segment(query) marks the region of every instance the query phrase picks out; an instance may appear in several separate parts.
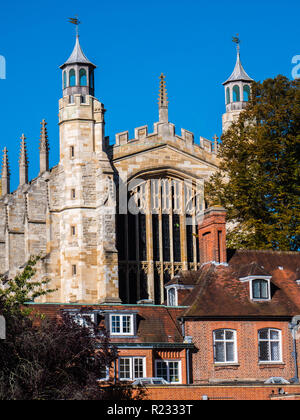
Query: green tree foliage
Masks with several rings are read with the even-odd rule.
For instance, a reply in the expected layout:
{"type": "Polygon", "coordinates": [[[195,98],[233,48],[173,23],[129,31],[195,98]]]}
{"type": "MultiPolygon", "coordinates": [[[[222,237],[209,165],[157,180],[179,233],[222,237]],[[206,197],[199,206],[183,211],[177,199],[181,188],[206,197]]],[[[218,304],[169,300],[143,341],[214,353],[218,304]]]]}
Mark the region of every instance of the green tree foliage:
{"type": "Polygon", "coordinates": [[[26,264],[22,271],[13,278],[8,280],[4,276],[0,280],[0,303],[2,301],[2,305],[10,311],[18,311],[22,310],[22,306],[27,302],[35,300],[37,298],[55,291],[47,288],[49,280],[33,280],[36,270],[35,266],[40,259],[40,257],[34,257],[32,256],[26,264]]]}
{"type": "Polygon", "coordinates": [[[300,164],[300,80],[292,81],[283,76],[278,76],[274,79],[268,79],[261,83],[253,83],[252,96],[247,108],[240,116],[238,120],[222,137],[222,143],[220,147],[221,166],[219,171],[212,177],[206,187],[206,195],[210,205],[223,205],[228,211],[228,220],[232,223],[228,235],[228,246],[234,248],[289,250],[296,251],[300,249],[300,164]]]}

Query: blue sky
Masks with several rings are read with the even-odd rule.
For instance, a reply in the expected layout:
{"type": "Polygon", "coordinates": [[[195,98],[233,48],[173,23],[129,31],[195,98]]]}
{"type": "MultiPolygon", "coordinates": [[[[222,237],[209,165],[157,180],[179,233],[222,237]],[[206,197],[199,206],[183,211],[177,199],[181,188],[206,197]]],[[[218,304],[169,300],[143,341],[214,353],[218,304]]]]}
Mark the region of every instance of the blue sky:
{"type": "Polygon", "coordinates": [[[262,80],[282,73],[291,79],[292,57],[300,54],[299,35],[300,2],[296,0],[209,1],[197,0],[117,0],[101,1],[97,0],[81,1],[11,1],[1,5],[0,23],[0,55],[5,56],[7,67],[7,79],[0,81],[0,148],[8,147],[12,175],[11,190],[18,186],[18,162],[20,138],[22,132],[26,134],[30,166],[29,175],[32,180],[39,172],[38,149],[41,119],[45,118],[48,123],[51,167],[57,164],[59,155],[58,118],[58,100],[61,96],[61,72],[59,67],[71,54],[75,40],[74,26],[67,22],[68,17],[78,14],[82,24],[80,28],[80,42],[87,57],[98,66],[95,76],[96,96],[106,106],[106,133],[113,142],[116,133],[128,130],[133,137],[134,128],[148,124],[150,129],[158,118],[158,99],[159,75],[165,72],[169,97],[169,118],[176,126],[177,134],[183,128],[195,132],[196,142],[201,136],[211,139],[214,134],[221,135],[221,119],[225,107],[222,83],[229,77],[234,67],[236,56],[232,36],[240,33],[242,62],[248,74],[256,80],[262,80]]]}

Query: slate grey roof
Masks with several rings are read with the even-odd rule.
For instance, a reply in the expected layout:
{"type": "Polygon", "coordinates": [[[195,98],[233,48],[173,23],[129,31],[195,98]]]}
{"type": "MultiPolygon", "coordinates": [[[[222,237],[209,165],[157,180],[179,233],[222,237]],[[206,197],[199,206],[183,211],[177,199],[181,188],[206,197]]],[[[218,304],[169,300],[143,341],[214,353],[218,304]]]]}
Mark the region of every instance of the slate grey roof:
{"type": "Polygon", "coordinates": [[[97,67],[91,62],[90,62],[83,52],[79,41],[79,37],[77,34],[76,38],[76,42],[72,53],[68,60],[61,66],[59,67],[62,68],[66,66],[66,65],[73,64],[83,64],[90,65],[94,67],[97,67]]]}
{"type": "Polygon", "coordinates": [[[222,84],[224,85],[230,82],[237,81],[251,82],[255,81],[251,78],[249,76],[244,69],[241,62],[240,56],[240,52],[238,51],[237,55],[237,59],[235,67],[233,72],[229,79],[228,79],[222,84]]]}

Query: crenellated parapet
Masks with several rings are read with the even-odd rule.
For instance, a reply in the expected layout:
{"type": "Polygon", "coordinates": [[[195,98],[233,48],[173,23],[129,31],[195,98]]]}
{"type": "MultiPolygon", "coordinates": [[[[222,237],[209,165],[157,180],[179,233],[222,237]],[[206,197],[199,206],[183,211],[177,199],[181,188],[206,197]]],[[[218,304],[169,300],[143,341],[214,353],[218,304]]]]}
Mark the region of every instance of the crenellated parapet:
{"type": "Polygon", "coordinates": [[[152,142],[154,141],[159,145],[165,144],[166,142],[173,143],[171,142],[177,143],[180,139],[182,147],[192,147],[196,149],[202,150],[210,154],[217,154],[218,150],[218,143],[214,137],[213,141],[200,136],[199,143],[195,142],[195,134],[185,129],[181,129],[181,136],[175,134],[175,125],[170,123],[164,124],[158,123],[154,123],[154,129],[151,134],[147,125],[133,129],[135,134],[134,138],[130,139],[129,135],[129,131],[120,132],[115,135],[115,143],[112,147],[117,154],[117,148],[121,146],[139,146],[139,144],[153,146],[152,142]],[[165,133],[163,130],[165,127],[165,133]]]}

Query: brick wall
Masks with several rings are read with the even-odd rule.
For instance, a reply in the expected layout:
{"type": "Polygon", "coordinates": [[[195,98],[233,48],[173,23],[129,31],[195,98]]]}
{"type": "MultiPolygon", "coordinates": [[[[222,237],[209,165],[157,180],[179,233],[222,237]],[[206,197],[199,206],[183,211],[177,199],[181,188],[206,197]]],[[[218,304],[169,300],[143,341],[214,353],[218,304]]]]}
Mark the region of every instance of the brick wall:
{"type": "Polygon", "coordinates": [[[294,376],[294,361],[292,356],[293,348],[293,343],[291,334],[288,328],[288,322],[262,321],[188,321],[186,324],[186,335],[194,337],[192,338],[197,350],[192,356],[193,362],[193,384],[216,382],[222,380],[265,380],[271,377],[282,377],[288,380],[294,376]],[[282,330],[282,363],[260,364],[258,358],[258,329],[271,328],[282,330]],[[213,336],[213,331],[219,329],[235,329],[237,337],[237,362],[223,366],[214,362],[213,336]]]}
{"type": "Polygon", "coordinates": [[[195,401],[202,400],[205,395],[210,400],[275,400],[279,399],[300,400],[300,385],[289,385],[281,386],[287,394],[282,396],[278,394],[280,386],[276,385],[268,385],[226,386],[222,386],[182,386],[160,387],[148,387],[145,399],[149,400],[168,401],[195,401]]]}

